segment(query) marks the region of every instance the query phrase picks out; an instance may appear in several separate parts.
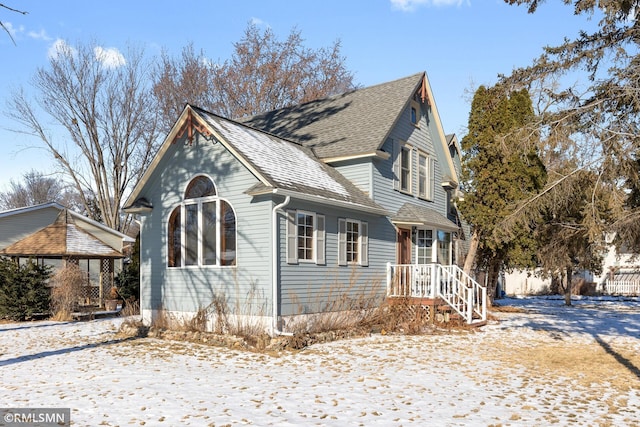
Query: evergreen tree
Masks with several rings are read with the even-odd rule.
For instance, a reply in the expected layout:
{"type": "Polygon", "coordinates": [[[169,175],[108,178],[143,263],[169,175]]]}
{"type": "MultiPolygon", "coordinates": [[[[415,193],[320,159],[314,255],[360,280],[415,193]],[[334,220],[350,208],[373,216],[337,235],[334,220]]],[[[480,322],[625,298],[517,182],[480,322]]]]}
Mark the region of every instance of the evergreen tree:
{"type": "Polygon", "coordinates": [[[475,267],[488,271],[489,298],[494,298],[499,273],[502,268],[529,267],[535,265],[535,255],[536,243],[529,224],[516,223],[506,226],[507,220],[519,202],[538,193],[546,182],[546,172],[534,146],[522,144],[517,130],[534,117],[530,97],[526,90],[510,92],[499,86],[488,88],[481,86],[475,93],[469,118],[468,133],[462,140],[463,158],[463,179],[465,195],[459,206],[463,215],[473,226],[472,247],[477,245],[476,251],[470,251],[466,269],[475,262],[475,267]]]}
{"type": "Polygon", "coordinates": [[[0,258],[0,318],[21,321],[31,319],[37,314],[48,313],[50,308],[50,292],[46,285],[51,273],[49,266],[39,266],[30,261],[22,265],[6,258],[0,258]]]}
{"type": "MultiPolygon", "coordinates": [[[[563,0],[570,14],[586,17],[584,22],[597,20],[597,29],[580,31],[576,38],[566,38],[559,46],[547,46],[531,65],[514,70],[510,75],[500,77],[500,83],[512,87],[527,87],[535,97],[534,105],[540,106],[537,122],[532,124],[532,129],[541,134],[540,149],[550,154],[564,156],[559,167],[545,160],[550,177],[543,199],[574,196],[570,193],[585,188],[592,189],[582,207],[584,215],[580,228],[592,244],[602,239],[604,232],[617,232],[617,244],[626,246],[626,250],[640,251],[640,209],[637,183],[640,178],[640,51],[640,0],[563,0]],[[562,167],[567,161],[566,157],[573,157],[573,168],[562,167]],[[569,191],[561,196],[559,191],[551,191],[554,185],[569,191]]],[[[526,6],[531,14],[546,6],[544,0],[505,0],[506,3],[526,6]]],[[[550,207],[554,200],[541,201],[536,199],[519,214],[539,210],[532,205],[543,203],[550,207]]]]}
{"type": "MultiPolygon", "coordinates": [[[[600,274],[602,266],[602,257],[604,253],[600,236],[590,236],[589,231],[590,227],[588,222],[591,217],[588,211],[592,196],[600,200],[606,200],[606,196],[597,194],[598,187],[594,185],[595,180],[594,173],[586,171],[580,171],[573,179],[551,187],[547,196],[538,203],[531,206],[538,205],[539,213],[538,226],[535,233],[538,244],[538,261],[545,275],[552,278],[552,282],[557,284],[560,291],[565,295],[565,305],[571,305],[572,278],[575,273],[585,270],[600,274]]],[[[609,210],[607,204],[602,204],[598,207],[602,215],[609,210]]]]}
{"type": "Polygon", "coordinates": [[[140,236],[138,232],[130,258],[130,262],[125,266],[115,279],[116,286],[118,287],[118,292],[123,299],[127,302],[138,301],[140,298],[140,282],[139,278],[140,254],[140,236]]]}

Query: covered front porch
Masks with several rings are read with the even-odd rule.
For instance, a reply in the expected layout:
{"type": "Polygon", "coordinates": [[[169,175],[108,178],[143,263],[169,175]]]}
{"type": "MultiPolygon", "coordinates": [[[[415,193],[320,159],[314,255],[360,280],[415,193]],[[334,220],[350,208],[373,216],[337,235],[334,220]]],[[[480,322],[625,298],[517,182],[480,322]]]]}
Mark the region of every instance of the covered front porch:
{"type": "Polygon", "coordinates": [[[395,264],[387,263],[387,296],[390,300],[399,299],[411,300],[421,304],[427,299],[434,308],[438,301],[442,301],[468,324],[484,323],[487,319],[487,290],[456,265],[444,265],[436,263],[422,264],[395,264]]]}

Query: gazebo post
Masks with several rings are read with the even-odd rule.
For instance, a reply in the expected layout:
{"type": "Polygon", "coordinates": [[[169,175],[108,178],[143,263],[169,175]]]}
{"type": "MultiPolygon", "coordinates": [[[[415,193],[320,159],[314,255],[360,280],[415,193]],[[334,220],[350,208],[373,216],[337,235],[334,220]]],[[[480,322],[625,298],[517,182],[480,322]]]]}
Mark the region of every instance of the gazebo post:
{"type": "Polygon", "coordinates": [[[114,258],[102,258],[100,263],[99,286],[99,298],[100,306],[104,305],[105,286],[109,292],[114,285],[114,258]]]}
{"type": "Polygon", "coordinates": [[[104,306],[104,286],[103,282],[102,265],[102,261],[104,260],[100,260],[101,262],[101,270],[99,274],[99,306],[102,307],[104,306]]]}

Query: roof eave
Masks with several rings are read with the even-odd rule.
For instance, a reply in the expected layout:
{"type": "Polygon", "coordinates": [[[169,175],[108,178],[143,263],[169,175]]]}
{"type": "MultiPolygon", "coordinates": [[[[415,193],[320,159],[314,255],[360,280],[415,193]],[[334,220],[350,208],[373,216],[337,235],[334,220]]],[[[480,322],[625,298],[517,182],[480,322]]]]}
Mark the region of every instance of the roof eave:
{"type": "Polygon", "coordinates": [[[456,231],[460,228],[451,221],[451,225],[443,223],[435,223],[428,221],[413,220],[395,219],[391,218],[391,222],[396,225],[415,226],[428,226],[447,231],[456,231]]]}
{"type": "Polygon", "coordinates": [[[384,216],[388,216],[388,211],[381,207],[368,206],[350,202],[322,197],[279,188],[275,188],[270,192],[273,194],[277,194],[285,196],[289,196],[293,198],[315,202],[325,204],[330,204],[331,206],[340,207],[352,210],[356,210],[372,214],[384,216]]]}
{"type": "Polygon", "coordinates": [[[390,158],[391,154],[381,150],[377,150],[373,152],[343,156],[327,158],[320,159],[325,163],[329,164],[334,163],[345,161],[362,159],[367,158],[386,160],[390,158]]]}

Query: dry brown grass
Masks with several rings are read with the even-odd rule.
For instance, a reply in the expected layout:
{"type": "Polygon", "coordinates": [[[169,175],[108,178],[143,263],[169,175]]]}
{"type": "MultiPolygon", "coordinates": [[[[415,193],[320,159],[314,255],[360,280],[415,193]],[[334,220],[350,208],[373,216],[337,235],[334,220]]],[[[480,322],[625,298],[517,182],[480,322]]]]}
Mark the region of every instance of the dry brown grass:
{"type": "Polygon", "coordinates": [[[133,316],[141,314],[140,313],[140,302],[136,300],[127,300],[124,306],[120,312],[120,316],[125,317],[133,316]]]}
{"type": "MultiPolygon", "coordinates": [[[[319,290],[315,295],[308,300],[303,301],[295,295],[291,298],[298,304],[297,315],[287,327],[287,331],[297,334],[313,334],[331,331],[348,330],[358,330],[367,329],[378,323],[380,316],[380,310],[383,300],[379,292],[380,283],[376,281],[368,284],[363,287],[359,283],[357,270],[353,269],[350,276],[348,284],[335,281],[324,289],[319,290]]],[[[307,294],[313,294],[310,290],[307,294]]]]}
{"type": "Polygon", "coordinates": [[[549,342],[549,338],[544,336],[547,332],[540,331],[534,333],[542,336],[532,337],[530,341],[516,345],[512,342],[504,341],[495,341],[492,346],[481,353],[482,358],[486,360],[498,361],[501,365],[510,366],[518,365],[524,368],[530,378],[566,377],[574,380],[587,387],[597,384],[607,383],[610,387],[621,390],[627,390],[631,387],[640,387],[640,355],[630,350],[621,344],[610,344],[595,342],[573,342],[564,340],[549,342]]]}
{"type": "Polygon", "coordinates": [[[497,305],[493,305],[490,309],[490,311],[496,312],[511,313],[525,313],[526,311],[527,310],[521,307],[507,306],[497,305]]]}

